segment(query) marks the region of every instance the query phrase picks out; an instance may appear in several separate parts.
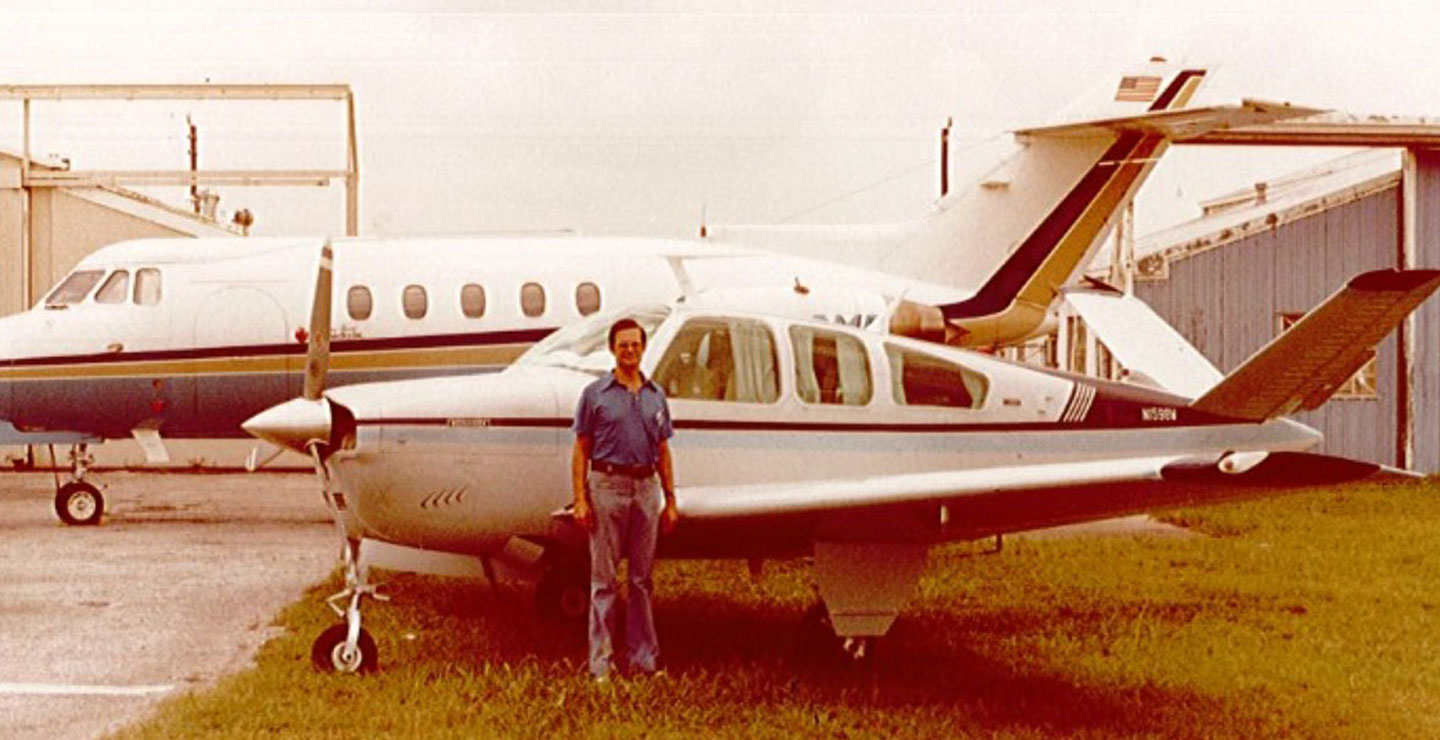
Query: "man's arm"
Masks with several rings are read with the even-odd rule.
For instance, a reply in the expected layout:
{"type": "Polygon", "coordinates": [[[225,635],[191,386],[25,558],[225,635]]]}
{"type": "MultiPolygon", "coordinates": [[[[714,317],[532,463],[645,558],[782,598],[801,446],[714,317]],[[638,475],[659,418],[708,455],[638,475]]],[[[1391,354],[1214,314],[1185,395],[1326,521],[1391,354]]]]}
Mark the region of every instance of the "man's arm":
{"type": "Polygon", "coordinates": [[[661,531],[666,534],[673,530],[679,519],[678,510],[676,503],[672,458],[668,446],[668,441],[662,439],[658,447],[657,469],[664,497],[664,507],[661,514],[661,531]]]}
{"type": "Polygon", "coordinates": [[[593,530],[594,520],[588,494],[586,483],[592,441],[590,437],[576,434],[572,455],[572,488],[574,499],[573,508],[575,521],[587,530],[593,530]]]}

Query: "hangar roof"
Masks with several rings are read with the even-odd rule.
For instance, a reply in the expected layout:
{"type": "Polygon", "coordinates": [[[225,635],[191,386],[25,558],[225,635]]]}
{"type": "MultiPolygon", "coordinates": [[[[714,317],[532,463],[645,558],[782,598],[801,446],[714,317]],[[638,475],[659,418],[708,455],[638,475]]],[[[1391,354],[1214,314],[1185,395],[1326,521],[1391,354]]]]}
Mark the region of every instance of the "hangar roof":
{"type": "MultiPolygon", "coordinates": [[[[61,189],[69,195],[121,213],[152,222],[178,232],[195,236],[234,236],[240,233],[239,229],[218,221],[198,215],[186,209],[178,208],[141,193],[121,187],[103,185],[96,187],[66,187],[61,189]]],[[[39,157],[31,155],[31,166],[53,170],[67,170],[71,164],[65,158],[54,155],[39,157]]],[[[0,146],[0,159],[22,160],[24,153],[0,146]]]]}
{"type": "Polygon", "coordinates": [[[1400,177],[1400,149],[1373,149],[1349,154],[1316,166],[1259,182],[1251,187],[1224,194],[1201,203],[1202,216],[1136,239],[1136,259],[1159,254],[1168,261],[1196,254],[1398,185],[1400,177]]]}

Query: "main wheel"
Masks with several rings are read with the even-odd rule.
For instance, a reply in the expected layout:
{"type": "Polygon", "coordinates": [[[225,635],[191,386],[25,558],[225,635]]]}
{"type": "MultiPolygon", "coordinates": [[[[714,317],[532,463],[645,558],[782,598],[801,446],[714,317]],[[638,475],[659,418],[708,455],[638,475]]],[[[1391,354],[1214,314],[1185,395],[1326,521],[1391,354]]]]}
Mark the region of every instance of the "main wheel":
{"type": "Polygon", "coordinates": [[[378,670],[378,653],[374,641],[368,632],[362,628],[359,633],[355,654],[350,656],[345,656],[345,646],[348,630],[346,623],[341,623],[332,626],[323,631],[313,643],[311,654],[312,663],[316,670],[323,672],[367,674],[378,670]]]}
{"type": "Polygon", "coordinates": [[[536,594],[537,608],[543,616],[568,623],[584,623],[588,618],[590,607],[590,586],[587,574],[579,568],[571,566],[559,566],[551,569],[544,574],[537,585],[536,594]]]}
{"type": "Polygon", "coordinates": [[[69,526],[91,526],[99,523],[104,511],[104,498],[96,487],[84,481],[73,481],[64,485],[58,490],[54,500],[55,510],[59,518],[69,526]]]}

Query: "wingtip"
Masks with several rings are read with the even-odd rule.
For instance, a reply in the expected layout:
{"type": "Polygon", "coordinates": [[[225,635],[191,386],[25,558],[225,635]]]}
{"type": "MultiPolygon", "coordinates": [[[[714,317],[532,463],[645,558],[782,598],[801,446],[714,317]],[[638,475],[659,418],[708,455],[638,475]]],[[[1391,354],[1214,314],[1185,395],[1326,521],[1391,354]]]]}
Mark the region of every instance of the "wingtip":
{"type": "Polygon", "coordinates": [[[1440,281],[1440,270],[1430,269],[1414,269],[1404,270],[1392,268],[1367,272],[1357,276],[1349,282],[1348,287],[1356,290],[1382,292],[1397,291],[1406,292],[1416,289],[1429,283],[1440,281]]]}

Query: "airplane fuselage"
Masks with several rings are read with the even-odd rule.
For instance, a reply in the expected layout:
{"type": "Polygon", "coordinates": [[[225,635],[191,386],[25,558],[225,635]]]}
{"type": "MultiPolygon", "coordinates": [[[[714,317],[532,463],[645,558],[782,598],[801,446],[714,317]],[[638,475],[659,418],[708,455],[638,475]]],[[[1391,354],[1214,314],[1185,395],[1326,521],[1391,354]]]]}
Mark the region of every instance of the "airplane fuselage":
{"type": "MultiPolygon", "coordinates": [[[[1183,398],[1152,389],[1038,370],[977,353],[859,331],[776,318],[737,319],[679,311],[660,324],[645,356],[644,371],[669,393],[676,435],[671,441],[684,512],[687,492],[883,477],[1051,464],[1102,465],[1105,460],[1153,457],[1217,460],[1229,451],[1303,450],[1320,439],[1314,431],[1283,419],[1256,425],[1194,412],[1183,398]],[[687,384],[701,354],[719,344],[725,336],[735,359],[728,370],[729,384],[723,390],[687,384]],[[831,356],[849,366],[826,387],[831,356]],[[736,344],[743,337],[761,352],[746,359],[736,344]],[[737,376],[749,372],[749,387],[737,387],[737,376]]],[[[552,514],[570,502],[571,416],[582,388],[598,377],[592,355],[577,363],[591,371],[549,366],[528,356],[507,371],[490,375],[339,388],[326,395],[352,416],[328,460],[354,525],[366,536],[422,548],[477,554],[497,551],[513,536],[543,541],[560,536],[552,514]]],[[[793,554],[806,548],[826,522],[806,516],[802,501],[796,511],[759,520],[741,537],[732,523],[721,538],[692,523],[664,544],[668,553],[707,557],[793,554]]],[[[934,505],[910,524],[883,523],[887,507],[876,508],[876,527],[906,526],[906,536],[935,541],[986,535],[958,517],[943,523],[934,505]]],[[[1057,496],[1052,507],[1034,506],[1022,515],[1041,525],[1065,521],[1065,502],[1057,496]]],[[[1163,501],[1151,500],[1114,498],[1122,509],[1163,501]]],[[[963,512],[962,496],[949,504],[963,512]]]]}
{"type": "MultiPolygon", "coordinates": [[[[40,443],[48,434],[80,433],[99,438],[124,438],[138,428],[151,428],[170,438],[243,437],[239,424],[254,413],[295,396],[300,388],[318,239],[227,239],[223,240],[153,240],[113,245],[84,260],[49,298],[25,313],[0,319],[0,421],[14,428],[0,442],[18,442],[29,433],[40,443]]],[[[682,292],[671,260],[687,259],[685,268],[700,288],[761,290],[779,296],[799,279],[838,288],[827,296],[844,295],[844,309],[831,302],[813,309],[848,323],[873,322],[885,301],[876,290],[907,291],[941,300],[954,290],[897,279],[887,282],[853,269],[688,242],[638,239],[496,238],[338,241],[330,381],[334,385],[491,371],[502,368],[541,337],[611,304],[675,300],[682,292]]]]}

